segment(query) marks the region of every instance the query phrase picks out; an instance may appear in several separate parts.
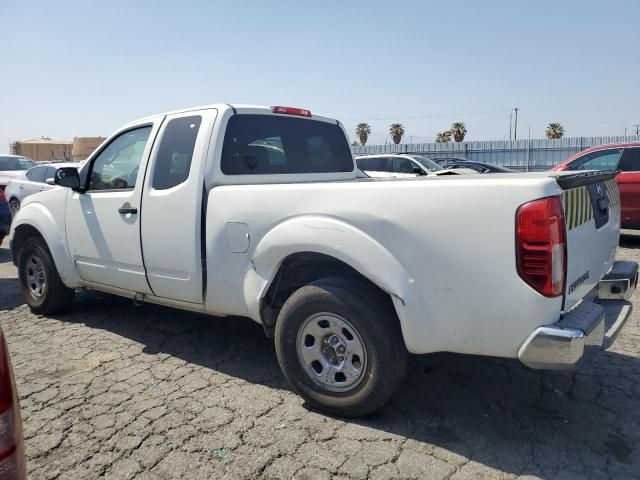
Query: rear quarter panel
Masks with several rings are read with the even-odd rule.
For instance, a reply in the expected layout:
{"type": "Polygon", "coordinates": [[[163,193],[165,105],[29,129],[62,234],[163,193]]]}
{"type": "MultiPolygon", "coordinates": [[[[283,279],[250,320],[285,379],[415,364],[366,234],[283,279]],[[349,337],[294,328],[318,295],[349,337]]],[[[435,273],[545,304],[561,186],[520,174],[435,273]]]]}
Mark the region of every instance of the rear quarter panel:
{"type": "MultiPolygon", "coordinates": [[[[544,298],[527,285],[517,276],[515,260],[515,213],[518,206],[534,199],[559,194],[561,189],[547,176],[491,175],[436,177],[389,181],[346,182],[215,187],[209,194],[207,218],[207,259],[208,269],[207,308],[211,313],[248,315],[256,310],[238,295],[254,268],[256,248],[267,233],[293,217],[309,215],[309,230],[303,248],[322,252],[327,246],[316,242],[313,225],[324,218],[342,222],[380,245],[406,273],[394,302],[400,318],[405,342],[412,353],[443,351],[514,357],[525,338],[538,326],[559,320],[562,298],[544,298]],[[246,223],[250,242],[246,253],[231,253],[224,231],[227,222],[246,223]],[[409,298],[401,298],[405,291],[409,298]]],[[[384,271],[386,263],[371,255],[365,267],[382,278],[393,273],[384,271]]],[[[344,246],[352,237],[337,230],[332,239],[332,248],[347,250],[344,246]]],[[[275,270],[282,260],[274,249],[270,258],[275,270]]]]}

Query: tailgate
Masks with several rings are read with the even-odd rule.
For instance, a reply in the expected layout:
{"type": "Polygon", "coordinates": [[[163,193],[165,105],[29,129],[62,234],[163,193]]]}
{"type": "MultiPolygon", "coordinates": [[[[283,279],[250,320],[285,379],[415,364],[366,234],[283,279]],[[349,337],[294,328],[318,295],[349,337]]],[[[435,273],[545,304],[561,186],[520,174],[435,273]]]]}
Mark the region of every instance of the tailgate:
{"type": "Polygon", "coordinates": [[[617,172],[611,171],[587,172],[556,177],[556,180],[563,190],[562,201],[564,211],[567,237],[567,269],[564,311],[569,310],[595,287],[599,281],[610,269],[614,261],[619,239],[620,223],[620,199],[615,177],[617,172]]]}

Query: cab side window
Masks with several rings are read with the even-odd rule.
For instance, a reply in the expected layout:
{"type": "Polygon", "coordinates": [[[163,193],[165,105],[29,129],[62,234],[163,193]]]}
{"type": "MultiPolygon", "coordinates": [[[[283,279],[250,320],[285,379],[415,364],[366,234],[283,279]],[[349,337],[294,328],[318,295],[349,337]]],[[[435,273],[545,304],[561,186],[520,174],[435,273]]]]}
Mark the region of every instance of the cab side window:
{"type": "Polygon", "coordinates": [[[618,149],[611,149],[607,150],[598,151],[587,154],[582,157],[577,159],[570,164],[570,168],[573,170],[607,170],[611,169],[613,170],[617,169],[620,158],[622,154],[622,150],[618,149]]]}
{"type": "Polygon", "coordinates": [[[155,162],[152,185],[154,189],[159,190],[169,189],[186,181],[189,175],[195,144],[202,118],[200,115],[171,119],[165,128],[159,147],[155,162]]]}
{"type": "Polygon", "coordinates": [[[126,131],[117,137],[103,150],[97,156],[90,167],[90,177],[88,191],[133,189],[135,187],[143,154],[152,129],[151,125],[126,131]]]}
{"type": "Polygon", "coordinates": [[[640,148],[625,148],[618,168],[622,171],[629,172],[633,171],[635,172],[640,171],[640,148]]]}

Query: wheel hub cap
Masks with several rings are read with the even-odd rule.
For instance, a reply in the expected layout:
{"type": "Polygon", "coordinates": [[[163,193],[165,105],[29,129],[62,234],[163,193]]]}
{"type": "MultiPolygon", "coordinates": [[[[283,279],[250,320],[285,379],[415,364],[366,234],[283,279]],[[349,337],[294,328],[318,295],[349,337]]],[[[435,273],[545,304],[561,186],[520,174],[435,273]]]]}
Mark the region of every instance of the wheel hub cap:
{"type": "Polygon", "coordinates": [[[31,294],[35,297],[39,298],[44,295],[46,288],[44,266],[40,258],[36,255],[32,255],[27,259],[26,266],[26,275],[27,285],[31,294]]]}
{"type": "Polygon", "coordinates": [[[298,358],[304,370],[313,381],[324,389],[336,392],[343,392],[353,389],[362,381],[367,364],[366,350],[360,334],[347,320],[338,315],[331,313],[320,313],[309,317],[303,322],[298,332],[297,341],[297,348],[298,358]]]}

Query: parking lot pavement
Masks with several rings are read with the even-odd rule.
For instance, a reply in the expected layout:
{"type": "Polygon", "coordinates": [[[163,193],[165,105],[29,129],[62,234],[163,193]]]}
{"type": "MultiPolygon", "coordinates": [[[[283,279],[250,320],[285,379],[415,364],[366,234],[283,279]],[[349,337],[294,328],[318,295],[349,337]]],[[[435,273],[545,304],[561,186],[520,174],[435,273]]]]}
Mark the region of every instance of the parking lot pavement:
{"type": "MultiPolygon", "coordinates": [[[[95,293],[81,293],[71,313],[52,317],[33,316],[22,302],[6,242],[0,252],[0,322],[8,340],[21,401],[30,476],[34,479],[73,478],[293,478],[404,478],[640,478],[640,326],[635,313],[610,351],[587,359],[575,372],[538,372],[525,369],[516,361],[441,354],[412,358],[404,386],[381,412],[365,420],[343,420],[306,409],[299,397],[290,392],[280,373],[271,342],[264,337],[261,326],[240,318],[216,319],[149,305],[137,309],[129,301],[95,293]]],[[[640,260],[640,234],[622,237],[619,258],[640,260]]]]}

